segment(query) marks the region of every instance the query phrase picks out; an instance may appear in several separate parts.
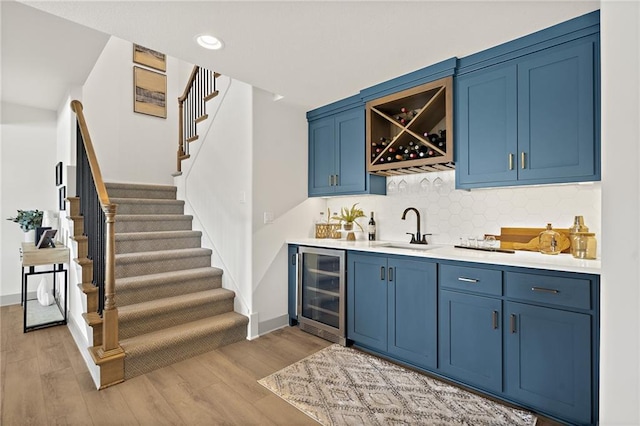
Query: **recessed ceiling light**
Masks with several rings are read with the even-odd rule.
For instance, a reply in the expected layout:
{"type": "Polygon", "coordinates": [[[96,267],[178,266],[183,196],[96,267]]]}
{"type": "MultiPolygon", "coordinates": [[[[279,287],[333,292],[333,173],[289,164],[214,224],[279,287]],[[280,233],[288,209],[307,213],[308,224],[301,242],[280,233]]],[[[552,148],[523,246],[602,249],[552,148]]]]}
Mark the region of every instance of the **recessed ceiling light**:
{"type": "Polygon", "coordinates": [[[210,35],[204,34],[196,37],[196,41],[201,47],[212,50],[218,50],[223,48],[224,44],[222,40],[210,35]]]}

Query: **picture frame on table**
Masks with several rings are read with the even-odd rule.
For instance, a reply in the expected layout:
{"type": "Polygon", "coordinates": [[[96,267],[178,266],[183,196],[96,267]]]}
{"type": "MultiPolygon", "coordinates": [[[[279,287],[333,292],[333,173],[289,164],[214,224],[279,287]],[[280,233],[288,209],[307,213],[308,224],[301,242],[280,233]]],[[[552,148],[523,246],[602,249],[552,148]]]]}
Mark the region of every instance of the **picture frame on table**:
{"type": "Polygon", "coordinates": [[[58,230],[53,229],[49,229],[44,231],[41,236],[36,245],[37,249],[50,248],[55,248],[54,238],[58,230]]]}

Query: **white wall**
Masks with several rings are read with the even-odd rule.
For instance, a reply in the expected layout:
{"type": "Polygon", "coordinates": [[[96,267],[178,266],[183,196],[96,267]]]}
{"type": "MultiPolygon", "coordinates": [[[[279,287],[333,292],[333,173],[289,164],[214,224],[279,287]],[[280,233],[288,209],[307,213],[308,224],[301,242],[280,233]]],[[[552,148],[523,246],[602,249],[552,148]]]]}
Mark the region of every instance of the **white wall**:
{"type": "Polygon", "coordinates": [[[640,19],[640,5],[636,2],[623,2],[603,1],[601,10],[602,92],[602,213],[603,234],[602,239],[601,332],[601,363],[600,425],[640,425],[640,183],[638,167],[640,163],[640,34],[638,26],[640,19]]]}
{"type": "Polygon", "coordinates": [[[0,305],[19,303],[21,290],[20,264],[19,249],[24,236],[18,224],[5,220],[16,215],[18,209],[57,210],[57,190],[55,184],[56,146],[56,112],[11,104],[2,104],[1,135],[2,143],[0,148],[1,178],[0,184],[1,200],[0,240],[1,248],[0,305]]]}
{"type": "Polygon", "coordinates": [[[194,229],[203,230],[203,246],[213,249],[212,264],[223,269],[223,286],[236,292],[236,309],[243,314],[251,315],[251,251],[252,131],[251,86],[238,81],[221,78],[220,83],[220,95],[207,104],[208,120],[199,125],[199,140],[191,144],[191,158],[183,163],[183,176],[175,180],[179,190],[179,197],[185,198],[185,213],[194,215],[194,229]],[[219,110],[216,105],[222,105],[219,110]]]}
{"type": "Polygon", "coordinates": [[[178,132],[177,109],[177,98],[181,93],[187,80],[182,77],[181,61],[167,56],[167,115],[166,119],[133,112],[133,63],[132,43],[112,37],[107,44],[83,87],[83,98],[84,112],[104,180],[116,182],[172,184],[171,173],[175,171],[178,132]]]}
{"type": "Polygon", "coordinates": [[[315,211],[326,203],[320,199],[307,199],[307,127],[304,109],[280,101],[274,102],[272,93],[253,88],[253,152],[252,233],[253,311],[258,313],[258,332],[261,334],[288,323],[287,310],[287,239],[307,235],[315,211]],[[273,213],[274,221],[270,224],[264,224],[264,212],[273,213]]]}

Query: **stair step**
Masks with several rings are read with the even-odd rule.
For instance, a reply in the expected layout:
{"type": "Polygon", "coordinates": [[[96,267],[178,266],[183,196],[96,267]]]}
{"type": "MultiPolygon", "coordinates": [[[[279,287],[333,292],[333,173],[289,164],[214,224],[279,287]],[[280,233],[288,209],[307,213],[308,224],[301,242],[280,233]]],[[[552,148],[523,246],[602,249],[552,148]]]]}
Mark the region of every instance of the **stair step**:
{"type": "Polygon", "coordinates": [[[175,186],[150,184],[137,184],[112,182],[105,184],[109,198],[134,198],[157,199],[176,199],[177,188],[175,186]]]}
{"type": "Polygon", "coordinates": [[[189,215],[117,215],[115,225],[115,233],[141,232],[168,231],[187,230],[191,230],[193,216],[189,215]]]}
{"type": "Polygon", "coordinates": [[[129,198],[110,198],[111,203],[117,204],[117,214],[119,215],[123,214],[127,215],[136,214],[184,214],[184,206],[185,202],[181,200],[163,199],[129,198]]]}
{"type": "Polygon", "coordinates": [[[187,323],[233,311],[235,292],[225,289],[219,288],[171,297],[119,307],[119,326],[120,338],[124,339],[145,334],[177,325],[187,323]]]}
{"type": "Polygon", "coordinates": [[[116,254],[165,250],[172,250],[186,248],[197,248],[201,246],[202,231],[183,230],[182,231],[135,232],[125,233],[119,233],[115,235],[115,246],[116,254]]]}
{"type": "Polygon", "coordinates": [[[248,318],[234,312],[230,312],[212,317],[210,317],[146,334],[122,340],[120,343],[126,354],[125,363],[125,379],[129,379],[138,375],[169,365],[241,340],[246,339],[248,318]]]}
{"type": "Polygon", "coordinates": [[[221,288],[221,279],[223,272],[220,268],[210,267],[192,269],[116,279],[115,284],[119,307],[178,295],[198,292],[206,290],[221,288]]]}
{"type": "Polygon", "coordinates": [[[118,254],[115,257],[115,279],[121,278],[153,274],[157,273],[207,267],[211,267],[211,258],[212,250],[203,248],[191,248],[174,250],[118,254]]]}

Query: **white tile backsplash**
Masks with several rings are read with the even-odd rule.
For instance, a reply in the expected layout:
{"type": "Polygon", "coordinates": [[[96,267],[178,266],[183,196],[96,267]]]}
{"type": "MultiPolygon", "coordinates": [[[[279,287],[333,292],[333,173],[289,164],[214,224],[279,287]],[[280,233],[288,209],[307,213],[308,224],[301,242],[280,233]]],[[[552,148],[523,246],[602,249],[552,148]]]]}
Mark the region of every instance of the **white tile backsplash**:
{"type": "MultiPolygon", "coordinates": [[[[327,198],[327,207],[333,212],[357,202],[368,217],[358,220],[364,228],[369,219],[370,211],[374,212],[378,230],[376,239],[409,242],[410,236],[404,233],[416,233],[416,219],[413,212],[408,212],[406,221],[401,220],[402,213],[408,207],[415,207],[421,212],[421,232],[433,234],[430,241],[436,244],[457,244],[461,236],[476,236],[486,234],[500,234],[500,227],[544,227],[550,222],[554,227],[567,228],[572,225],[574,216],[582,215],[591,232],[596,232],[596,238],[600,239],[601,219],[601,183],[549,185],[467,190],[455,190],[455,171],[439,172],[387,177],[387,196],[353,196],[327,198]]],[[[364,240],[367,236],[359,231],[357,237],[364,240]]]]}

